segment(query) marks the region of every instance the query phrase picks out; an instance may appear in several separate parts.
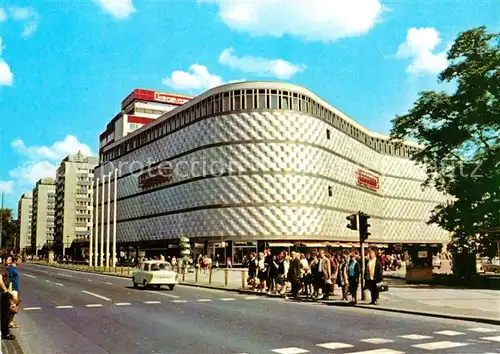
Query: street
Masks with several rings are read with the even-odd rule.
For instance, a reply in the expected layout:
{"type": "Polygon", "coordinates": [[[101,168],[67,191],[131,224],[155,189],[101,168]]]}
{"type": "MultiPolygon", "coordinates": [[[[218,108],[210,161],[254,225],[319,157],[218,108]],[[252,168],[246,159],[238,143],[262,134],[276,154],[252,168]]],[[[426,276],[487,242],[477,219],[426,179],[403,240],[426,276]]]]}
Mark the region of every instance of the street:
{"type": "Polygon", "coordinates": [[[172,291],[165,289],[152,291],[132,288],[129,279],[24,264],[20,268],[23,309],[16,319],[23,328],[13,331],[24,353],[194,353],[198,352],[209,353],[371,353],[376,354],[436,352],[445,353],[494,353],[500,350],[500,327],[483,324],[367,310],[349,307],[327,306],[323,304],[288,301],[282,299],[242,295],[237,293],[182,286],[178,286],[172,291]]]}

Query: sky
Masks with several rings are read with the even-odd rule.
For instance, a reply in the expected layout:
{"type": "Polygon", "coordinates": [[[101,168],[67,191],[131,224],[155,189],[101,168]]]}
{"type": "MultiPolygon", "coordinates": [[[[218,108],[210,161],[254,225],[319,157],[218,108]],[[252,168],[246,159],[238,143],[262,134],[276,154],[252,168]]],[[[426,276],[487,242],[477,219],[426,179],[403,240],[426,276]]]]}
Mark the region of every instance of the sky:
{"type": "Polygon", "coordinates": [[[53,175],[61,159],[78,151],[88,155],[98,153],[98,135],[105,130],[107,122],[119,112],[121,100],[135,88],[196,95],[227,82],[243,80],[267,80],[288,82],[306,87],[369,129],[388,135],[394,115],[406,113],[422,90],[450,90],[446,85],[438,84],[436,75],[447,66],[446,51],[460,32],[483,25],[490,31],[500,30],[500,2],[496,0],[401,0],[391,1],[369,0],[39,0],[0,1],[0,188],[5,194],[5,206],[15,210],[21,193],[31,191],[37,179],[53,175]]]}

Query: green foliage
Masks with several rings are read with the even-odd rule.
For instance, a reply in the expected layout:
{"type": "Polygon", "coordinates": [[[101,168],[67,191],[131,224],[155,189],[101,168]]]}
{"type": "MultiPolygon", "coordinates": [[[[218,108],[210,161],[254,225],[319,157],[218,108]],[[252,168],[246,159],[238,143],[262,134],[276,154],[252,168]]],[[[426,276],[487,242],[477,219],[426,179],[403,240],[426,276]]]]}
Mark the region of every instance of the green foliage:
{"type": "Polygon", "coordinates": [[[2,229],[2,243],[0,248],[5,248],[10,249],[14,248],[15,240],[19,233],[19,228],[18,224],[16,220],[12,220],[12,209],[0,209],[0,214],[2,229]]]}
{"type": "Polygon", "coordinates": [[[411,158],[426,169],[428,179],[423,185],[431,185],[450,196],[449,202],[436,206],[428,223],[435,223],[453,233],[454,243],[458,245],[466,245],[477,251],[484,251],[500,235],[486,232],[490,228],[500,226],[500,105],[499,100],[500,78],[500,34],[487,32],[485,27],[479,27],[460,34],[448,53],[449,66],[439,75],[439,82],[447,82],[456,83],[456,91],[452,94],[430,91],[420,93],[414,106],[407,114],[395,117],[391,137],[396,140],[413,139],[426,147],[411,158]]]}

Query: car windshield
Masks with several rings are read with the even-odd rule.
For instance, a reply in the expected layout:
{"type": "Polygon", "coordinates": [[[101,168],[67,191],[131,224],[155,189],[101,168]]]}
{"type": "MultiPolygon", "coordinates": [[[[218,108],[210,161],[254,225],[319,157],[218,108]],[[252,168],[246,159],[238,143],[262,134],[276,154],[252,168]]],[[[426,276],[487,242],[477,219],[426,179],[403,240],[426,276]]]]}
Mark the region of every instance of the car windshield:
{"type": "Polygon", "coordinates": [[[171,270],[171,268],[170,264],[166,263],[155,263],[150,265],[150,271],[156,271],[167,270],[171,270]]]}

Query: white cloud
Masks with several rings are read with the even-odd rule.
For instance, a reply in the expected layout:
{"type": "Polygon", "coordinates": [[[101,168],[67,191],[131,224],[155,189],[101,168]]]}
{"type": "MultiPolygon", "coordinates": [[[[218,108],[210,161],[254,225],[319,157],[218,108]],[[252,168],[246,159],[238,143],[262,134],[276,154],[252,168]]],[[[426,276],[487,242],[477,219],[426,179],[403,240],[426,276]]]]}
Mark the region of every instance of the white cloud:
{"type": "Polygon", "coordinates": [[[9,12],[12,18],[16,21],[23,22],[23,29],[22,36],[27,37],[34,33],[38,27],[39,15],[34,8],[30,7],[19,7],[13,6],[9,8],[9,12]]]}
{"type": "Polygon", "coordinates": [[[233,29],[257,35],[267,35],[278,37],[289,35],[307,40],[332,41],[344,38],[362,35],[368,32],[376,23],[385,9],[379,0],[276,0],[272,1],[214,0],[199,0],[199,2],[217,4],[219,8],[219,15],[224,23],[233,29]]]}
{"type": "Polygon", "coordinates": [[[272,60],[259,57],[245,56],[247,57],[239,57],[235,55],[233,48],[227,48],[219,55],[219,62],[232,68],[242,70],[243,72],[257,74],[258,76],[271,77],[275,77],[279,79],[289,79],[297,73],[304,71],[307,67],[304,65],[291,63],[282,59],[272,59],[272,60]]]}
{"type": "Polygon", "coordinates": [[[406,39],[399,47],[396,56],[399,59],[406,59],[410,58],[412,61],[407,68],[407,71],[415,75],[422,74],[437,74],[446,68],[448,64],[446,56],[446,51],[439,52],[435,52],[436,48],[441,41],[439,37],[439,32],[434,28],[409,28],[406,39]]]}
{"type": "Polygon", "coordinates": [[[11,194],[14,188],[14,181],[10,180],[11,181],[0,181],[0,190],[4,192],[6,194],[11,194]]]}
{"type": "Polygon", "coordinates": [[[6,9],[0,8],[0,22],[5,22],[8,18],[7,14],[5,10],[6,9]]]}
{"type": "Polygon", "coordinates": [[[133,5],[132,0],[94,0],[104,11],[109,13],[113,16],[118,19],[125,19],[131,16],[136,10],[133,5]]]}
{"type": "Polygon", "coordinates": [[[67,135],[64,140],[56,142],[50,146],[26,146],[22,139],[15,140],[11,144],[12,148],[19,154],[26,156],[35,161],[44,160],[44,159],[56,161],[58,162],[68,155],[77,153],[79,150],[83,155],[88,156],[93,155],[92,151],[89,146],[78,141],[76,137],[71,135],[67,135]]]}
{"type": "Polygon", "coordinates": [[[178,90],[195,91],[203,91],[223,84],[224,82],[221,77],[210,73],[205,65],[194,64],[189,67],[189,72],[183,71],[174,71],[169,77],[165,77],[162,81],[163,84],[178,90]]]}
{"type": "Polygon", "coordinates": [[[48,161],[41,161],[37,162],[29,161],[10,171],[9,174],[11,177],[16,179],[17,183],[21,186],[33,186],[36,182],[42,178],[46,177],[50,177],[55,178],[57,169],[57,165],[52,163],[48,161]]]}
{"type": "Polygon", "coordinates": [[[13,74],[11,70],[9,65],[2,59],[0,57],[0,86],[12,86],[13,84],[13,74]]]}

